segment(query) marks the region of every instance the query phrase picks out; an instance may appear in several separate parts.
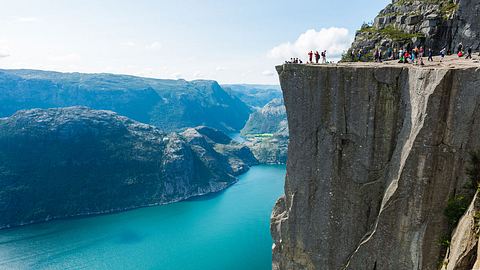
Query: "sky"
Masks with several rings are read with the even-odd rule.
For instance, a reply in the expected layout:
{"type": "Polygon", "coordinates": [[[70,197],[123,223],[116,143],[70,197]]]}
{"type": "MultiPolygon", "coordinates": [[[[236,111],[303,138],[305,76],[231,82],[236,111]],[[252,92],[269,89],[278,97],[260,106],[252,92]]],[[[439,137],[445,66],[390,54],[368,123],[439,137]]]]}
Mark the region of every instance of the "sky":
{"type": "Polygon", "coordinates": [[[9,69],[26,68],[67,72],[114,73],[166,79],[210,79],[225,83],[278,84],[278,77],[274,67],[292,57],[305,57],[308,50],[327,50],[328,57],[332,60],[338,59],[343,51],[349,47],[355,33],[362,23],[372,21],[376,14],[392,0],[371,0],[367,2],[355,0],[330,1],[324,0],[223,0],[178,0],[174,1],[156,0],[68,0],[0,0],[0,68],[9,69]]]}

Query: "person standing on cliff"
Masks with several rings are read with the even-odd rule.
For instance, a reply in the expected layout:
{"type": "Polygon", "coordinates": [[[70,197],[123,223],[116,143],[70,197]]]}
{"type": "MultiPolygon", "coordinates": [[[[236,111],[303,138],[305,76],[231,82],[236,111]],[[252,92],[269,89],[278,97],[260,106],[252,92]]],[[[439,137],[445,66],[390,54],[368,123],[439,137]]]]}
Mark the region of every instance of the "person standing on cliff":
{"type": "Polygon", "coordinates": [[[322,63],[325,64],[326,62],[326,50],[325,50],[321,53],[322,59],[322,63]]]}
{"type": "Polygon", "coordinates": [[[313,51],[311,51],[308,53],[309,59],[309,63],[313,63],[313,51]]]}
{"type": "Polygon", "coordinates": [[[428,51],[428,60],[429,62],[433,62],[433,52],[431,48],[429,48],[428,51]]]}
{"type": "Polygon", "coordinates": [[[446,48],[443,48],[440,52],[441,57],[441,61],[439,62],[443,62],[445,56],[446,50],[446,48]]]}
{"type": "Polygon", "coordinates": [[[316,51],[315,54],[315,58],[316,64],[318,64],[320,59],[320,55],[318,51],[316,51]]]}
{"type": "Polygon", "coordinates": [[[457,53],[462,52],[463,54],[462,50],[463,52],[463,45],[461,41],[458,46],[458,50],[457,53]]]}
{"type": "Polygon", "coordinates": [[[470,46],[467,51],[467,55],[465,59],[472,59],[472,49],[470,46]]]}
{"type": "Polygon", "coordinates": [[[418,48],[416,47],[412,50],[411,59],[412,63],[414,64],[418,64],[418,48]]]}
{"type": "Polygon", "coordinates": [[[350,53],[351,61],[352,62],[356,61],[355,60],[355,51],[353,48],[350,53]]]}

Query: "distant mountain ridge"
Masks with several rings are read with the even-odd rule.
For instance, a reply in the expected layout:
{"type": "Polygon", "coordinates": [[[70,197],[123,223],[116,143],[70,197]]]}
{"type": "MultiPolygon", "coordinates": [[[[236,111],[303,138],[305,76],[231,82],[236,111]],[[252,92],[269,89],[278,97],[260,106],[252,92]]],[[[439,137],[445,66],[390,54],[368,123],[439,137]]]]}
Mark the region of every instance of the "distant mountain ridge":
{"type": "Polygon", "coordinates": [[[66,73],[35,70],[0,70],[0,117],[9,116],[19,110],[37,108],[48,108],[78,106],[87,106],[94,109],[111,110],[141,122],[154,125],[165,131],[172,131],[197,126],[207,126],[227,132],[238,131],[245,125],[250,113],[250,108],[238,98],[225,90],[215,81],[198,80],[189,82],[184,80],[166,80],[138,77],[126,75],[102,74],[66,73]]]}
{"type": "Polygon", "coordinates": [[[246,138],[245,144],[251,149],[255,156],[261,163],[272,164],[285,164],[287,160],[287,155],[289,136],[286,109],[282,98],[276,98],[272,100],[262,108],[257,110],[251,114],[245,126],[240,133],[246,138]]]}
{"type": "Polygon", "coordinates": [[[245,103],[251,107],[256,108],[260,108],[264,106],[272,100],[278,98],[282,98],[282,94],[281,89],[279,85],[267,85],[245,84],[227,84],[222,86],[223,88],[239,98],[245,103]]]}
{"type": "Polygon", "coordinates": [[[245,135],[252,134],[262,134],[266,133],[271,134],[280,134],[288,136],[288,125],[286,111],[284,103],[282,98],[276,98],[272,100],[262,108],[254,112],[250,115],[249,119],[244,127],[241,132],[245,135]]]}

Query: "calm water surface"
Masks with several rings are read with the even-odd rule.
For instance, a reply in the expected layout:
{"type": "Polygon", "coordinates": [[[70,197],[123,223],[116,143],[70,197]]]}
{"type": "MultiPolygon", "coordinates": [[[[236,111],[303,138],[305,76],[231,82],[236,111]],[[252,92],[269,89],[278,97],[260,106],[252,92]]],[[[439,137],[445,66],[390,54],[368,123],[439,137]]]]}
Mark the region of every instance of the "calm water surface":
{"type": "Polygon", "coordinates": [[[271,248],[272,242],[269,232],[269,219],[271,210],[277,197],[283,193],[283,184],[286,171],[283,165],[265,166],[255,166],[247,173],[241,176],[239,182],[220,194],[164,206],[140,209],[117,214],[53,222],[14,229],[0,231],[0,269],[154,269],[177,270],[203,269],[210,270],[253,270],[271,269],[271,248]]]}

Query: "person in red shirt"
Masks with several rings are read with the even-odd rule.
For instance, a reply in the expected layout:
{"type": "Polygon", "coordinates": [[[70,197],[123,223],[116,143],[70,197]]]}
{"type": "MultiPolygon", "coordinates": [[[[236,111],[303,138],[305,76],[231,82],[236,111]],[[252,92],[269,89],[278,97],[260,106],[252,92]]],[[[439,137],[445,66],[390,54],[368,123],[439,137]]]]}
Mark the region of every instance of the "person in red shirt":
{"type": "Polygon", "coordinates": [[[313,63],[313,51],[310,51],[308,54],[309,58],[309,62],[312,63],[313,63]]]}
{"type": "Polygon", "coordinates": [[[320,55],[318,51],[317,52],[316,50],[315,55],[316,64],[318,64],[320,59],[320,55]]]}

